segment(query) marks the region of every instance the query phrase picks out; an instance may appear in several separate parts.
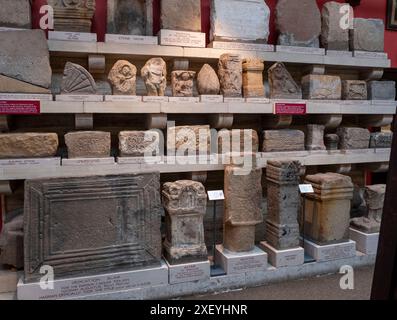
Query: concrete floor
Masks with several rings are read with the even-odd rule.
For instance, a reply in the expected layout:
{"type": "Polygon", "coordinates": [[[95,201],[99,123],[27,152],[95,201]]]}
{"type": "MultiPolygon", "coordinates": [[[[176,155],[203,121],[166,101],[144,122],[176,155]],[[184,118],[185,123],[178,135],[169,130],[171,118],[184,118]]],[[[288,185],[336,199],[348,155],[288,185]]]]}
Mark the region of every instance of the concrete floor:
{"type": "Polygon", "coordinates": [[[368,300],[370,296],[374,267],[367,267],[354,271],[354,290],[341,290],[339,283],[342,276],[341,274],[320,276],[312,278],[278,283],[265,286],[234,291],[224,293],[190,297],[183,298],[187,300],[368,300]]]}

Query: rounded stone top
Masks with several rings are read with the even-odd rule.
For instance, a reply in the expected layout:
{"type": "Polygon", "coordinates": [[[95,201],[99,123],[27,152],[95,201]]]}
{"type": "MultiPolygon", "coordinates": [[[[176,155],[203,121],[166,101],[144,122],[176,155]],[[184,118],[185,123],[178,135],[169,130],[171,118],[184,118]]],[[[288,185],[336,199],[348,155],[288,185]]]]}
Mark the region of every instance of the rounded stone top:
{"type": "Polygon", "coordinates": [[[334,189],[349,188],[353,188],[353,184],[351,178],[347,176],[341,174],[335,173],[328,172],[330,173],[319,173],[314,175],[310,175],[306,176],[305,180],[309,183],[312,183],[323,189],[334,189]]]}

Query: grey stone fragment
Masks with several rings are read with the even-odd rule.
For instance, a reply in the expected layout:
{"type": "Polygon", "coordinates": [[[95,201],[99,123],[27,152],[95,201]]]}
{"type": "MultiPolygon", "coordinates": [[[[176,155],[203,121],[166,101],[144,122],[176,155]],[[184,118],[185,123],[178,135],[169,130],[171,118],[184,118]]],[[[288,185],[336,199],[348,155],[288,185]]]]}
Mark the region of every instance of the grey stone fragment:
{"type": "Polygon", "coordinates": [[[134,157],[155,156],[159,156],[160,144],[160,133],[154,130],[149,131],[123,131],[119,133],[119,149],[121,157],[134,157]]]}
{"type": "Polygon", "coordinates": [[[340,100],[342,95],[342,85],[340,77],[336,76],[322,75],[315,75],[311,74],[303,77],[302,80],[302,85],[303,99],[314,100],[340,100]]]}
{"type": "Polygon", "coordinates": [[[95,81],[90,73],[83,67],[77,64],[72,63],[68,61],[65,65],[64,72],[61,85],[61,94],[97,94],[97,87],[95,81]]]}
{"type": "Polygon", "coordinates": [[[376,133],[371,133],[370,142],[370,148],[391,148],[392,146],[393,133],[391,132],[374,132],[376,133]]]}
{"type": "Polygon", "coordinates": [[[369,146],[370,137],[370,133],[368,129],[361,128],[347,127],[340,127],[336,130],[340,140],[339,143],[339,149],[345,150],[354,149],[367,149],[369,146]]]}
{"type": "Polygon", "coordinates": [[[164,29],[177,30],[184,31],[201,32],[201,0],[161,0],[161,28],[164,29]]]}
{"type": "MultiPolygon", "coordinates": [[[[324,4],[322,10],[322,22],[321,41],[324,48],[328,50],[334,50],[349,51],[349,29],[342,29],[340,23],[343,18],[345,14],[344,11],[342,13],[340,8],[348,6],[346,3],[340,3],[333,1],[329,1],[324,4]]],[[[351,11],[353,9],[349,6],[351,11]]]]}
{"type": "Polygon", "coordinates": [[[0,238],[0,265],[4,265],[11,266],[15,268],[19,269],[23,268],[24,264],[24,248],[23,239],[24,235],[23,230],[23,212],[16,216],[11,220],[5,223],[0,238]]]}
{"type": "Polygon", "coordinates": [[[307,125],[306,131],[306,135],[305,146],[306,150],[325,150],[326,148],[324,142],[324,136],[325,126],[323,125],[317,125],[309,124],[311,125],[307,125]]]}
{"type": "Polygon", "coordinates": [[[380,52],[384,52],[384,32],[385,28],[384,23],[382,19],[374,19],[354,18],[353,23],[353,29],[350,30],[350,49],[353,51],[361,51],[380,52]]]}
{"type": "Polygon", "coordinates": [[[302,92],[300,87],[294,80],[291,75],[288,71],[283,63],[279,62],[271,66],[268,71],[268,75],[270,91],[270,99],[302,99],[302,92]]]}
{"type": "Polygon", "coordinates": [[[342,99],[345,100],[367,100],[367,85],[365,81],[357,80],[343,80],[342,83],[342,99]]]}
{"type": "Polygon", "coordinates": [[[81,131],[77,132],[70,132],[65,135],[65,143],[67,147],[68,151],[68,158],[103,158],[110,157],[111,143],[111,137],[110,132],[92,131],[81,131]]]}
{"type": "Polygon", "coordinates": [[[161,259],[161,241],[160,224],[163,211],[160,194],[160,173],[143,173],[141,174],[131,174],[58,179],[30,180],[25,181],[25,207],[24,211],[25,253],[25,282],[39,281],[42,276],[40,269],[44,264],[53,266],[56,279],[127,270],[140,269],[148,267],[159,267],[161,259]],[[80,258],[83,251],[84,259],[80,258]]]}
{"type": "Polygon", "coordinates": [[[395,100],[396,96],[396,85],[395,81],[370,81],[367,83],[368,99],[369,100],[395,100]]]}
{"type": "Polygon", "coordinates": [[[303,132],[298,130],[284,129],[280,130],[265,130],[263,133],[263,146],[262,151],[265,152],[293,151],[305,151],[305,136],[303,132]]]}
{"type": "Polygon", "coordinates": [[[51,79],[52,71],[50,65],[47,41],[43,30],[26,30],[22,31],[6,31],[0,32],[0,74],[12,78],[37,86],[45,88],[49,88],[51,84],[51,79]]]}
{"type": "Polygon", "coordinates": [[[0,17],[0,27],[18,28],[22,28],[31,29],[32,25],[31,8],[30,0],[2,0],[0,4],[1,4],[0,17]]]}

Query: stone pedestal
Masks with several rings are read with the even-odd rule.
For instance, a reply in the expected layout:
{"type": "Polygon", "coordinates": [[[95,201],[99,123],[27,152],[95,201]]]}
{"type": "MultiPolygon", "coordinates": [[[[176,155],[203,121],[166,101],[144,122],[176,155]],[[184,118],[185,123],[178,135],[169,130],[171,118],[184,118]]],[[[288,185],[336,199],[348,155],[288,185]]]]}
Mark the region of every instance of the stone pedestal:
{"type": "Polygon", "coordinates": [[[298,213],[300,208],[299,177],[301,167],[299,161],[268,161],[266,169],[267,191],[267,200],[268,212],[266,220],[266,230],[265,237],[267,242],[273,247],[278,250],[282,250],[299,247],[299,236],[298,213]]]}
{"type": "Polygon", "coordinates": [[[305,237],[320,245],[342,242],[349,240],[349,229],[351,201],[353,197],[353,184],[350,177],[334,173],[321,173],[319,174],[306,176],[304,184],[312,184],[314,190],[314,194],[305,194],[305,200],[304,229],[305,237]]]}
{"type": "Polygon", "coordinates": [[[225,206],[224,217],[224,248],[232,252],[247,252],[253,250],[255,241],[255,231],[256,225],[261,223],[263,219],[261,212],[262,189],[261,185],[262,169],[255,168],[249,169],[245,169],[234,165],[230,165],[225,167],[224,187],[225,185],[225,198],[224,202],[225,206]]]}
{"type": "Polygon", "coordinates": [[[164,253],[168,262],[172,265],[208,260],[207,250],[205,245],[203,219],[206,212],[207,197],[204,187],[201,183],[188,180],[183,180],[172,183],[168,183],[164,184],[162,194],[164,207],[166,211],[166,239],[164,243],[164,253]]]}
{"type": "Polygon", "coordinates": [[[356,242],[356,246],[357,250],[365,254],[370,255],[376,255],[377,253],[379,238],[379,233],[366,233],[353,228],[350,228],[350,239],[356,242]]]}
{"type": "Polygon", "coordinates": [[[245,59],[243,62],[243,93],[245,98],[258,97],[265,97],[265,91],[264,87],[263,78],[264,64],[262,60],[258,59],[245,59]]]}
{"type": "Polygon", "coordinates": [[[175,265],[168,264],[169,274],[169,282],[171,285],[174,284],[209,280],[211,271],[210,261],[206,260],[208,261],[190,263],[175,265]]]}
{"type": "Polygon", "coordinates": [[[325,245],[319,245],[315,243],[305,239],[304,248],[305,246],[305,252],[318,262],[322,262],[343,259],[351,258],[356,256],[356,243],[350,239],[345,242],[325,245]]]}
{"type": "Polygon", "coordinates": [[[225,97],[242,97],[242,60],[240,56],[236,54],[223,54],[220,58],[218,64],[218,74],[220,82],[221,88],[221,94],[225,97]]]}

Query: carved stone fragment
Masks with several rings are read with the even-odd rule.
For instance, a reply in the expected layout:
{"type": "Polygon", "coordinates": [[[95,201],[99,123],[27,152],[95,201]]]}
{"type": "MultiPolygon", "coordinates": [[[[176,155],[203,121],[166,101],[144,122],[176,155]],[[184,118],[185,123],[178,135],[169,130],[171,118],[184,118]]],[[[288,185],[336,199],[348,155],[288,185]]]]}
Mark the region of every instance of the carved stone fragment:
{"type": "Polygon", "coordinates": [[[370,134],[369,130],[364,128],[344,127],[340,127],[336,130],[339,137],[339,149],[345,150],[352,149],[367,149],[369,146],[370,138],[370,134]]]}
{"type": "Polygon", "coordinates": [[[158,131],[152,130],[150,131],[123,131],[119,133],[119,149],[121,157],[135,157],[154,156],[158,156],[160,152],[160,135],[158,131]]]}
{"type": "Polygon", "coordinates": [[[373,132],[375,133],[371,133],[370,140],[370,148],[391,148],[392,146],[393,133],[391,132],[373,132]]]}
{"type": "Polygon", "coordinates": [[[146,62],[145,66],[141,70],[141,75],[143,79],[146,86],[148,96],[164,96],[167,83],[167,72],[166,65],[165,61],[161,58],[152,58],[146,62]]]}
{"type": "Polygon", "coordinates": [[[264,97],[265,93],[263,79],[264,64],[262,60],[258,59],[245,59],[243,62],[243,92],[245,98],[254,97],[264,97]]]}
{"type": "Polygon", "coordinates": [[[342,84],[341,80],[339,76],[317,75],[310,74],[303,77],[302,80],[302,84],[303,98],[310,100],[340,100],[342,96],[342,84]]]}
{"type": "Polygon", "coordinates": [[[97,87],[95,81],[90,73],[86,69],[79,65],[69,62],[67,62],[65,66],[64,73],[61,85],[61,94],[97,94],[97,87]]]}
{"type": "Polygon", "coordinates": [[[342,83],[342,99],[347,100],[367,100],[367,85],[366,81],[354,80],[343,80],[342,83]]]}
{"type": "Polygon", "coordinates": [[[263,133],[263,146],[262,151],[265,152],[295,151],[305,151],[305,134],[299,130],[283,129],[280,130],[265,130],[263,133]]]}
{"type": "Polygon", "coordinates": [[[184,31],[201,32],[201,0],[161,0],[161,28],[164,29],[177,30],[184,31]]]}
{"type": "Polygon", "coordinates": [[[81,131],[77,132],[73,132],[65,134],[65,143],[67,147],[68,151],[68,158],[103,158],[110,157],[111,141],[111,137],[110,132],[90,131],[81,131]]]}
{"type": "Polygon", "coordinates": [[[24,264],[24,246],[23,239],[24,235],[23,230],[23,212],[4,224],[2,232],[0,236],[0,265],[4,265],[11,266],[17,269],[23,268],[24,264]]]}
{"type": "Polygon", "coordinates": [[[185,126],[169,127],[167,133],[167,154],[170,156],[204,155],[210,154],[211,150],[211,136],[210,127],[207,125],[199,126],[185,126]]]}
{"type": "Polygon", "coordinates": [[[239,153],[258,152],[259,146],[259,140],[257,132],[255,130],[247,129],[235,129],[231,130],[222,130],[218,132],[218,154],[235,153],[239,153]]]}
{"type": "Polygon", "coordinates": [[[371,100],[392,100],[394,101],[396,97],[396,82],[394,81],[370,81],[369,80],[367,89],[368,91],[368,99],[371,100]]]}
{"type": "Polygon", "coordinates": [[[108,80],[109,80],[112,86],[112,90],[114,95],[136,95],[136,82],[137,68],[132,64],[125,60],[118,60],[112,68],[108,76],[108,80]]]}
{"type": "Polygon", "coordinates": [[[209,65],[208,64],[204,64],[200,71],[198,75],[197,80],[198,91],[200,95],[218,95],[220,90],[220,83],[217,75],[213,68],[209,65]]]}
{"type": "Polygon", "coordinates": [[[268,75],[270,90],[270,99],[302,99],[302,92],[300,87],[294,80],[290,74],[285,67],[283,63],[279,62],[271,66],[268,71],[268,75]]]}
{"type": "Polygon", "coordinates": [[[197,72],[191,71],[187,71],[181,70],[183,71],[174,71],[171,73],[172,91],[174,97],[193,97],[193,92],[194,80],[196,73],[197,72]]]}
{"type": "Polygon", "coordinates": [[[235,54],[222,54],[219,60],[218,67],[218,72],[221,88],[221,93],[226,97],[242,97],[242,60],[240,56],[235,54]]]}

